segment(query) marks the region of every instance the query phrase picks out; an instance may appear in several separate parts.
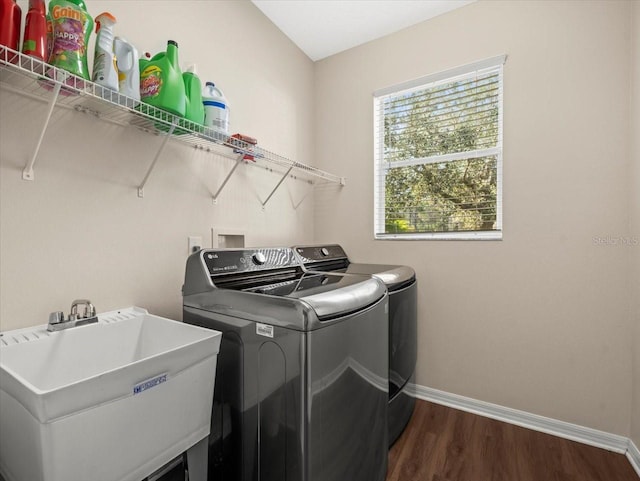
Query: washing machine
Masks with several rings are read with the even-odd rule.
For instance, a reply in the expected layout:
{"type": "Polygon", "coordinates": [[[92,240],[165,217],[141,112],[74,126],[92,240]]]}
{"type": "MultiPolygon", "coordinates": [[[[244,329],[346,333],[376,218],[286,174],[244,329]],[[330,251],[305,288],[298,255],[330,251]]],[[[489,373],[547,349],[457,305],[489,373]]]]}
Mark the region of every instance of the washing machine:
{"type": "Polygon", "coordinates": [[[345,274],[371,276],[379,279],[386,285],[389,295],[389,389],[388,412],[389,446],[393,444],[404,430],[412,415],[415,404],[415,370],[417,355],[417,283],[414,270],[406,266],[375,264],[352,263],[343,248],[335,243],[330,245],[294,246],[294,250],[307,271],[334,272],[345,274]]]}
{"type": "Polygon", "coordinates": [[[388,373],[388,296],[384,283],[377,279],[326,273],[306,273],[291,248],[202,250],[188,258],[183,289],[183,322],[222,331],[222,339],[217,365],[209,449],[209,479],[228,481],[384,481],[386,476],[388,436],[387,423],[388,373]]]}

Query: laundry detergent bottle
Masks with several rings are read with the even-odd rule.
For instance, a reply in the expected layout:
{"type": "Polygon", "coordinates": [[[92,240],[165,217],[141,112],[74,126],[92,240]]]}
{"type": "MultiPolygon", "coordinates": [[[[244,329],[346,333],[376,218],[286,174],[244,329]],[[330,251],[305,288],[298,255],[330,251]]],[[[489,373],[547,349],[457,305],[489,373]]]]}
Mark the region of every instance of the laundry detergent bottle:
{"type": "Polygon", "coordinates": [[[83,0],[52,0],[49,4],[49,12],[53,26],[53,46],[49,63],[54,66],[65,70],[85,79],[90,80],[90,75],[87,60],[87,49],[91,33],[93,29],[93,19],[89,14],[83,0]]]}
{"type": "Polygon", "coordinates": [[[95,18],[96,26],[96,38],[92,80],[96,83],[115,91],[119,90],[118,72],[116,62],[116,57],[114,53],[114,35],[113,28],[116,22],[116,18],[108,12],[103,12],[95,18]]]}
{"type": "Polygon", "coordinates": [[[141,101],[184,118],[186,105],[185,96],[185,86],[178,60],[178,43],[169,39],[166,52],[160,52],[150,59],[139,59],[140,79],[140,95],[141,101]]]}
{"type": "Polygon", "coordinates": [[[196,65],[192,65],[187,68],[187,71],[183,73],[183,79],[185,86],[185,96],[186,100],[185,117],[188,120],[200,125],[204,124],[204,107],[202,97],[202,84],[196,72],[196,65]]]}
{"type": "Polygon", "coordinates": [[[137,101],[140,101],[140,82],[139,59],[139,54],[136,48],[124,38],[120,37],[115,37],[114,42],[114,49],[117,63],[119,82],[119,89],[121,94],[137,101]]]}
{"type": "Polygon", "coordinates": [[[47,61],[49,57],[49,50],[47,32],[47,27],[46,8],[44,0],[29,0],[29,8],[26,17],[22,52],[26,55],[30,55],[43,61],[47,61]]]}

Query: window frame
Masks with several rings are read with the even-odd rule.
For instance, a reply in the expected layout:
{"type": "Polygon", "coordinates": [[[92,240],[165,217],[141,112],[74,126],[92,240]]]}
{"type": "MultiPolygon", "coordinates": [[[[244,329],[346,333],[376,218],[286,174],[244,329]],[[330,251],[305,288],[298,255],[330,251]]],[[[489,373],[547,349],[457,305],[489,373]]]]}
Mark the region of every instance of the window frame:
{"type": "Polygon", "coordinates": [[[502,240],[503,236],[503,117],[504,64],[507,56],[501,55],[422,77],[378,90],[373,93],[374,163],[374,240],[502,240]],[[495,147],[452,153],[421,158],[390,162],[383,160],[384,150],[384,115],[381,115],[380,103],[389,95],[400,95],[407,91],[432,88],[440,84],[451,83],[475,73],[480,73],[489,70],[498,70],[498,137],[495,147]],[[475,158],[495,155],[496,159],[496,229],[483,231],[461,231],[410,233],[382,233],[385,229],[386,174],[392,168],[423,165],[475,158]]]}

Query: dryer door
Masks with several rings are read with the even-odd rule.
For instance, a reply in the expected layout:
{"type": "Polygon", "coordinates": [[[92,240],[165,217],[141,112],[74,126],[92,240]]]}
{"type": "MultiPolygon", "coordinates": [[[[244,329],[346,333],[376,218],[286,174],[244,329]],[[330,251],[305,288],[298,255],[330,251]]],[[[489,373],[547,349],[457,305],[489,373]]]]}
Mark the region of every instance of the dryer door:
{"type": "Polygon", "coordinates": [[[414,373],[417,356],[417,281],[402,289],[390,292],[389,297],[389,396],[392,400],[396,394],[401,391],[414,373]]]}

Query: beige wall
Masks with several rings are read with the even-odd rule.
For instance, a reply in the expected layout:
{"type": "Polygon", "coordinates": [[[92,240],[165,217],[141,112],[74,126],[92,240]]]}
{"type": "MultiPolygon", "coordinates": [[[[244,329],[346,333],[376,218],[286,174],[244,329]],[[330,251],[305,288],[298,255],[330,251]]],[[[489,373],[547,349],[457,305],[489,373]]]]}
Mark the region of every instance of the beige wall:
{"type": "Polygon", "coordinates": [[[318,166],[347,176],[347,187],[338,195],[317,193],[316,239],[341,242],[356,261],[408,264],[416,269],[419,281],[418,384],[627,436],[631,409],[632,349],[628,275],[629,249],[597,243],[598,239],[628,234],[628,192],[631,2],[602,1],[512,2],[482,1],[316,63],[316,148],[318,166]],[[383,87],[500,54],[506,54],[504,104],[504,240],[491,242],[373,241],[373,185],[372,92],[383,87]]]}
{"type": "MultiPolygon", "coordinates": [[[[632,79],[632,110],[633,114],[631,142],[632,146],[631,167],[631,235],[640,241],[640,136],[637,132],[640,132],[640,2],[635,2],[633,8],[633,59],[632,64],[634,69],[632,79]]],[[[632,295],[632,315],[635,320],[634,363],[634,385],[632,421],[632,440],[640,450],[640,296],[637,295],[640,290],[640,245],[631,251],[631,263],[635,270],[631,279],[632,295]]]]}
{"type": "MultiPolygon", "coordinates": [[[[132,305],[142,306],[157,314],[181,318],[181,291],[189,235],[201,235],[209,246],[211,228],[233,233],[245,233],[248,245],[288,244],[313,240],[313,197],[312,193],[297,209],[293,208],[311,189],[307,183],[288,179],[262,211],[261,204],[281,176],[250,166],[239,168],[214,206],[211,198],[233,162],[174,142],[168,145],[151,176],[142,199],[137,198],[136,186],[141,182],[161,139],[138,131],[105,124],[80,113],[56,110],[35,167],[35,182],[21,181],[21,170],[34,149],[46,107],[0,89],[0,330],[45,323],[49,311],[67,309],[74,298],[89,297],[101,311],[132,305]]],[[[118,17],[117,33],[126,37],[141,50],[155,53],[165,49],[167,39],[178,40],[181,63],[196,62],[201,79],[214,80],[223,90],[231,105],[231,130],[255,136],[263,147],[295,160],[313,163],[313,63],[248,1],[90,1],[89,5],[92,16],[106,10],[118,17]]],[[[19,2],[26,12],[27,1],[19,2]]]]}
{"type": "Polygon", "coordinates": [[[146,51],[162,51],[168,38],[179,41],[181,63],[197,62],[201,78],[215,80],[232,103],[232,130],[256,136],[264,146],[291,158],[313,164],[349,178],[346,188],[320,187],[305,200],[297,209],[293,208],[309,191],[307,184],[288,180],[262,212],[260,204],[280,177],[256,168],[243,168],[231,181],[215,206],[209,198],[231,166],[229,161],[170,142],[140,200],[135,191],[161,139],[106,124],[78,113],[57,111],[43,145],[34,182],[21,181],[21,169],[33,150],[44,113],[42,104],[0,91],[0,330],[44,323],[49,310],[66,309],[74,297],[90,297],[101,311],[134,304],[169,317],[181,317],[181,287],[188,235],[209,236],[209,230],[246,234],[249,245],[327,241],[343,243],[355,260],[414,265],[420,280],[418,384],[424,385],[628,436],[631,416],[633,440],[640,447],[640,306],[635,305],[636,341],[634,346],[627,299],[636,297],[640,268],[636,250],[597,244],[593,239],[621,236],[629,232],[627,199],[631,198],[631,233],[639,236],[640,148],[635,134],[632,176],[628,177],[629,134],[639,130],[638,56],[635,51],[634,130],[629,130],[631,8],[635,18],[634,43],[639,44],[638,2],[480,2],[380,40],[313,64],[248,2],[199,1],[155,2],[152,14],[147,1],[94,1],[90,4],[92,15],[108,9],[119,18],[118,32],[146,51]],[[388,85],[502,53],[510,55],[505,66],[505,239],[501,242],[396,242],[372,240],[372,91],[388,85]],[[632,393],[632,351],[636,351],[632,393]],[[637,284],[627,283],[629,271],[637,284]]]}

